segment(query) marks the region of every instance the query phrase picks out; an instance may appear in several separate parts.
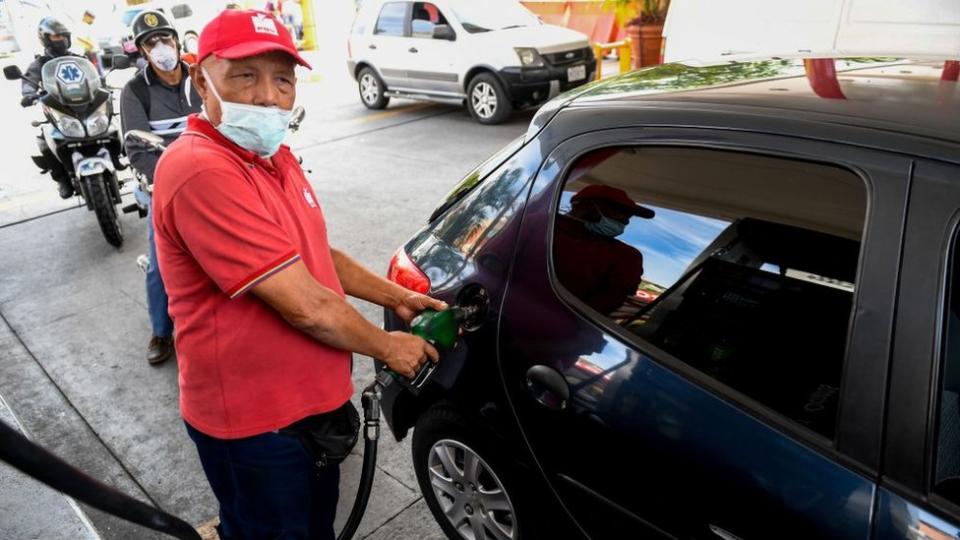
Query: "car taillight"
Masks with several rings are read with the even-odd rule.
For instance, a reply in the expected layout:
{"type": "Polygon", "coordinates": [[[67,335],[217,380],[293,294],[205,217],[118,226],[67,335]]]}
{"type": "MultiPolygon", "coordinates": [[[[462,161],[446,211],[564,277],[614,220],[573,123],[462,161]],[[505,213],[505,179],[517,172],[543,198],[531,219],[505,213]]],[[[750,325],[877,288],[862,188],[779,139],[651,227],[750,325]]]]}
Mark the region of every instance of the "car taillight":
{"type": "Polygon", "coordinates": [[[431,285],[429,278],[423,273],[409,257],[402,247],[394,254],[390,262],[387,274],[387,279],[400,285],[405,288],[409,289],[422,294],[426,294],[430,289],[431,285]]]}

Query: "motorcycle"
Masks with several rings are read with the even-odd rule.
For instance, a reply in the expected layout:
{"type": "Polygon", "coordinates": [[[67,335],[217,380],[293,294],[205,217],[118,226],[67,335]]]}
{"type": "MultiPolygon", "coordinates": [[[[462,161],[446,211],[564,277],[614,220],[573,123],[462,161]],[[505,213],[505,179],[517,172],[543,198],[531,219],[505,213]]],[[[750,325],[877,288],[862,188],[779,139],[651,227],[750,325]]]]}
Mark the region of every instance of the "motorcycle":
{"type": "MultiPolygon", "coordinates": [[[[123,243],[123,230],[116,206],[121,203],[121,182],[116,173],[128,166],[120,161],[123,152],[119,129],[113,122],[113,88],[109,87],[90,61],[82,57],[66,56],[52,59],[43,65],[40,82],[27,78],[16,65],[6,66],[3,70],[6,80],[27,80],[38,87],[39,101],[46,120],[31,122],[32,126],[41,128],[40,156],[30,156],[43,173],[60,166],[65,169],[75,190],[85,202],[87,209],[94,212],[103,235],[109,244],[119,248],[123,243]]],[[[111,71],[130,67],[129,59],[122,55],[114,58],[111,71]]]]}

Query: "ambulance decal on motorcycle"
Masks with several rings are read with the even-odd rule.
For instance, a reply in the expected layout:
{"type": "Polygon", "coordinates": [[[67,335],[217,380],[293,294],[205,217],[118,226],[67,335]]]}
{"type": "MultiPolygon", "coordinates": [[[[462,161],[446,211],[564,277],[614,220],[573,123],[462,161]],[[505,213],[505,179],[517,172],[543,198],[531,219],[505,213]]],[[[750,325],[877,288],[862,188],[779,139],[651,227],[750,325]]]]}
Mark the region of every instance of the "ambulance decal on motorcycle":
{"type": "Polygon", "coordinates": [[[56,78],[65,84],[76,84],[82,82],[84,79],[84,74],[76,62],[61,62],[57,69],[56,78]]]}

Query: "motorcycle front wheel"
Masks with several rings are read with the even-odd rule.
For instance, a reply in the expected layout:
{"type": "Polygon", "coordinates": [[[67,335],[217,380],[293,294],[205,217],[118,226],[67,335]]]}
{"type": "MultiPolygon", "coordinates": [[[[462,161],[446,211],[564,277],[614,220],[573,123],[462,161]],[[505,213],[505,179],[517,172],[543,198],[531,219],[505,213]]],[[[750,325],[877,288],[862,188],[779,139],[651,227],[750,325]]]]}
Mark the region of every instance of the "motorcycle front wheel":
{"type": "Polygon", "coordinates": [[[103,173],[89,178],[87,187],[91,205],[95,213],[102,233],[107,242],[111,245],[118,248],[122,246],[124,240],[121,221],[111,196],[111,191],[107,183],[112,179],[103,173]]]}

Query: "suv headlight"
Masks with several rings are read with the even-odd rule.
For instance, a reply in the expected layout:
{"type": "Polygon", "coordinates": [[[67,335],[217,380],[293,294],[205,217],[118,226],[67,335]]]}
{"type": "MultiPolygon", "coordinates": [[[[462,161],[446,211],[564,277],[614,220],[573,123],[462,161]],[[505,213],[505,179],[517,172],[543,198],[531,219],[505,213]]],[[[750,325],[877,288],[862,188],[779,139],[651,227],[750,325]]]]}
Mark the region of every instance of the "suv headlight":
{"type": "Polygon", "coordinates": [[[63,135],[74,138],[81,138],[85,137],[84,127],[81,121],[58,110],[46,106],[45,111],[54,119],[54,124],[63,135]]]}
{"type": "Polygon", "coordinates": [[[85,120],[86,129],[89,136],[97,136],[107,131],[110,123],[108,113],[108,106],[109,102],[105,102],[100,106],[85,120]]]}
{"type": "Polygon", "coordinates": [[[542,67],[544,63],[543,59],[536,49],[532,48],[514,48],[518,56],[522,66],[527,67],[542,67]]]}

